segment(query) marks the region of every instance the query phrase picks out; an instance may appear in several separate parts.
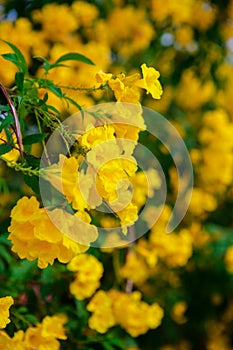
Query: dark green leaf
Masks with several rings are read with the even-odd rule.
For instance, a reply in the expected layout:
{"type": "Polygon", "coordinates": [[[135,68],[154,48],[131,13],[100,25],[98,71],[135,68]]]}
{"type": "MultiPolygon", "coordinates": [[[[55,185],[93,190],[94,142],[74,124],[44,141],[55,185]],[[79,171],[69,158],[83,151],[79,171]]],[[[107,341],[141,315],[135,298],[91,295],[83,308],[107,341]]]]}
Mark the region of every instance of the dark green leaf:
{"type": "Polygon", "coordinates": [[[38,323],[38,320],[34,315],[30,314],[26,314],[25,317],[30,323],[34,324],[38,323]]]}
{"type": "Polygon", "coordinates": [[[52,82],[48,82],[47,88],[57,96],[61,98],[64,96],[64,95],[61,89],[53,84],[52,82]]]}
{"type": "Polygon", "coordinates": [[[12,278],[13,280],[22,282],[27,281],[31,279],[33,274],[34,274],[34,269],[36,268],[37,262],[35,261],[21,260],[23,261],[19,261],[17,265],[13,265],[12,268],[12,278]]]}
{"type": "Polygon", "coordinates": [[[4,58],[4,59],[14,63],[20,70],[20,67],[18,59],[16,55],[17,54],[11,53],[8,53],[0,55],[4,58]]]}
{"type": "Polygon", "coordinates": [[[110,344],[106,342],[103,342],[102,345],[103,349],[106,350],[115,350],[115,347],[114,347],[110,344]]]}
{"type": "Polygon", "coordinates": [[[38,134],[29,135],[24,137],[23,140],[23,144],[26,145],[31,145],[35,143],[37,143],[43,141],[46,137],[47,135],[46,134],[42,134],[38,133],[38,134]]]}
{"type": "Polygon", "coordinates": [[[92,65],[95,65],[90,59],[83,55],[78,53],[68,53],[63,55],[58,59],[56,60],[55,64],[60,63],[66,61],[71,61],[69,60],[77,61],[92,65]]]}
{"type": "Polygon", "coordinates": [[[0,107],[0,112],[3,112],[10,111],[10,109],[9,105],[5,105],[1,104],[0,107]]]}
{"type": "MultiPolygon", "coordinates": [[[[19,69],[19,70],[25,74],[29,73],[28,72],[28,69],[26,61],[22,53],[16,46],[11,43],[7,41],[3,40],[13,51],[15,53],[17,60],[18,61],[14,62],[19,69]]],[[[5,55],[7,55],[6,53],[5,55]]]]}
{"type": "Polygon", "coordinates": [[[39,195],[40,193],[39,178],[36,176],[34,176],[24,175],[24,180],[27,185],[37,194],[39,195]]]}
{"type": "Polygon", "coordinates": [[[38,106],[40,106],[44,104],[46,104],[46,103],[48,99],[48,93],[46,92],[43,98],[44,99],[42,99],[39,101],[38,106]]]}
{"type": "Polygon", "coordinates": [[[84,120],[84,113],[82,107],[74,100],[66,96],[65,95],[65,99],[75,106],[80,110],[82,116],[82,120],[84,120]]]}
{"type": "Polygon", "coordinates": [[[47,105],[47,108],[59,115],[60,115],[60,114],[59,110],[54,107],[55,106],[47,105]]]}
{"type": "Polygon", "coordinates": [[[13,117],[11,113],[8,113],[5,117],[4,119],[0,119],[0,131],[1,131],[5,128],[9,126],[14,123],[14,121],[13,117]]]}
{"type": "Polygon", "coordinates": [[[0,244],[3,244],[7,246],[11,246],[11,243],[8,239],[8,235],[10,234],[6,233],[3,233],[5,234],[0,234],[0,244]]]}
{"type": "Polygon", "coordinates": [[[15,79],[15,83],[19,91],[23,91],[24,81],[24,73],[22,72],[16,72],[15,79]]]}
{"type": "Polygon", "coordinates": [[[43,62],[43,67],[45,70],[45,74],[49,74],[47,73],[52,69],[59,67],[67,67],[66,65],[57,63],[56,62],[54,63],[49,63],[49,61],[42,56],[34,56],[34,58],[42,62],[43,62]]]}
{"type": "Polygon", "coordinates": [[[0,147],[0,156],[7,153],[12,150],[13,146],[12,148],[12,145],[6,144],[1,144],[0,147]]]}
{"type": "Polygon", "coordinates": [[[40,159],[30,155],[27,155],[26,157],[26,161],[28,166],[33,168],[35,169],[40,167],[40,159]]]}
{"type": "Polygon", "coordinates": [[[0,256],[9,264],[10,264],[12,260],[12,256],[10,252],[8,251],[6,247],[2,246],[1,247],[0,252],[0,256]]]}
{"type": "Polygon", "coordinates": [[[125,349],[125,344],[123,344],[123,342],[115,338],[111,339],[109,339],[109,341],[112,345],[116,346],[121,349],[125,349]]]}

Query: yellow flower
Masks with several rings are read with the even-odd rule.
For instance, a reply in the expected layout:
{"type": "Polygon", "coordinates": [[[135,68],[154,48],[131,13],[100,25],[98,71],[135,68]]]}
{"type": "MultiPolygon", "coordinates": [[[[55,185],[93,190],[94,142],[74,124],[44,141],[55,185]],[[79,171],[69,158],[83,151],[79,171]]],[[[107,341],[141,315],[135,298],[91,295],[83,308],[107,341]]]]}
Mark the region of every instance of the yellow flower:
{"type": "Polygon", "coordinates": [[[158,79],[160,75],[159,72],[152,67],[147,67],[145,63],[141,66],[143,77],[143,78],[135,83],[135,85],[146,90],[148,92],[146,93],[151,93],[152,97],[156,99],[160,99],[163,91],[160,83],[158,79]]]}
{"type": "Polygon", "coordinates": [[[67,337],[65,334],[63,326],[67,321],[67,320],[66,316],[62,314],[58,314],[50,317],[51,316],[46,316],[43,320],[41,325],[42,325],[41,335],[46,338],[53,338],[65,340],[67,337]]]}
{"type": "Polygon", "coordinates": [[[0,329],[3,328],[5,328],[8,323],[10,323],[9,314],[9,309],[14,303],[14,301],[12,297],[10,296],[5,296],[7,297],[0,298],[0,329]]]}
{"type": "Polygon", "coordinates": [[[184,314],[187,309],[187,303],[184,301],[177,301],[173,307],[171,316],[176,323],[181,324],[185,323],[187,320],[187,319],[184,315],[184,314]]]}
{"type": "MultiPolygon", "coordinates": [[[[20,152],[16,149],[12,149],[12,150],[0,156],[0,158],[1,158],[7,162],[12,162],[10,161],[16,162],[20,155],[20,152]]],[[[5,131],[3,129],[0,133],[0,145],[5,143],[1,140],[7,140],[5,131]]],[[[16,139],[16,134],[12,135],[15,146],[16,147],[18,148],[17,140],[16,139]]],[[[10,166],[10,163],[9,164],[10,166]]]]}
{"type": "Polygon", "coordinates": [[[79,24],[84,26],[88,26],[92,25],[99,13],[98,9],[95,5],[87,3],[88,2],[82,1],[74,1],[71,7],[73,11],[72,11],[78,19],[79,24]]]}
{"type": "Polygon", "coordinates": [[[149,270],[144,260],[138,254],[132,253],[127,257],[126,264],[119,269],[119,274],[122,278],[127,279],[132,279],[134,283],[139,284],[143,282],[148,278],[149,270]]]}
{"type": "Polygon", "coordinates": [[[82,300],[89,297],[94,294],[96,290],[100,285],[99,279],[101,279],[103,272],[103,268],[102,263],[97,260],[94,256],[87,254],[83,254],[75,257],[69,263],[67,268],[71,271],[75,271],[75,279],[70,285],[70,291],[77,299],[82,300]]]}
{"type": "Polygon", "coordinates": [[[36,197],[32,196],[31,198],[27,198],[25,195],[23,198],[19,199],[16,206],[12,209],[11,213],[11,217],[15,219],[17,222],[21,223],[30,222],[38,217],[39,202],[37,201],[36,197]]]}
{"type": "Polygon", "coordinates": [[[118,74],[116,78],[114,80],[113,78],[109,80],[109,86],[113,91],[116,99],[119,103],[120,102],[139,103],[140,95],[139,89],[137,88],[136,83],[139,79],[139,75],[138,73],[130,75],[131,76],[125,76],[125,74],[121,73],[122,74],[118,74]]]}
{"type": "Polygon", "coordinates": [[[227,271],[228,269],[229,273],[233,273],[233,246],[229,246],[226,251],[224,259],[226,265],[227,271]]]}
{"type": "Polygon", "coordinates": [[[128,332],[132,337],[136,337],[147,332],[150,328],[154,329],[158,327],[161,323],[164,313],[161,307],[156,303],[149,305],[141,300],[141,294],[136,291],[130,294],[128,294],[114,290],[110,290],[109,294],[112,299],[113,311],[117,324],[118,324],[128,332]]]}
{"type": "Polygon", "coordinates": [[[65,340],[67,337],[64,332],[63,324],[67,322],[66,316],[61,314],[62,315],[47,316],[43,319],[41,324],[37,324],[36,327],[30,327],[26,330],[24,339],[25,349],[39,349],[60,350],[60,344],[57,339],[65,340]]]}
{"type": "Polygon", "coordinates": [[[92,312],[92,314],[88,321],[88,324],[90,328],[95,330],[100,333],[105,333],[109,330],[108,329],[115,325],[115,318],[113,314],[112,305],[112,301],[107,292],[100,290],[93,297],[87,306],[87,310],[91,312],[92,312]]]}
{"type": "Polygon", "coordinates": [[[9,238],[13,243],[12,250],[22,259],[26,258],[31,261],[38,258],[38,267],[45,268],[50,264],[52,265],[56,257],[60,262],[67,263],[76,255],[87,250],[91,240],[92,241],[97,239],[97,228],[93,225],[87,225],[88,219],[87,215],[79,213],[78,215],[72,215],[61,209],[57,208],[48,212],[43,208],[39,208],[39,203],[35,197],[28,198],[24,197],[17,202],[16,206],[12,209],[11,216],[11,224],[9,228],[10,233],[9,238]],[[55,226],[54,221],[58,227],[55,226]],[[82,245],[84,241],[85,245],[82,245]]]}
{"type": "Polygon", "coordinates": [[[110,73],[104,73],[101,69],[96,75],[96,81],[101,84],[103,84],[107,82],[112,78],[112,74],[110,73]]]}
{"type": "Polygon", "coordinates": [[[66,4],[60,5],[53,3],[45,5],[41,10],[35,10],[32,14],[34,21],[41,23],[43,30],[44,35],[50,40],[55,41],[53,42],[60,41],[64,41],[64,42],[68,39],[68,35],[73,31],[77,29],[79,25],[75,16],[70,7],[66,4]],[[56,18],[54,18],[54,13],[56,13],[56,18]]]}

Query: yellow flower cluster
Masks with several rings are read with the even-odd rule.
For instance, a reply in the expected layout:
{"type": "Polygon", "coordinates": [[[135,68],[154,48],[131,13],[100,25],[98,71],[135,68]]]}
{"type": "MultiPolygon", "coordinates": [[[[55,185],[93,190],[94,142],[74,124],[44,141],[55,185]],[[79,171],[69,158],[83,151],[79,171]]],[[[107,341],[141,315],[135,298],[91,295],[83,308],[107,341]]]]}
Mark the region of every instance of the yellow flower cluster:
{"type": "Polygon", "coordinates": [[[183,71],[180,83],[177,90],[176,95],[176,101],[179,106],[185,109],[190,110],[194,110],[201,107],[213,97],[215,92],[215,87],[213,81],[209,80],[203,83],[201,79],[190,69],[183,71]],[[201,90],[201,95],[200,93],[201,90]]]}
{"type": "Polygon", "coordinates": [[[136,337],[147,332],[148,330],[157,328],[161,323],[164,314],[162,308],[156,303],[149,305],[141,300],[141,294],[138,292],[133,292],[129,294],[115,290],[111,290],[107,292],[100,290],[92,298],[87,307],[88,311],[92,312],[92,315],[89,319],[89,327],[96,330],[100,333],[104,333],[111,327],[118,324],[130,334],[131,336],[136,337]]]}
{"type": "Polygon", "coordinates": [[[37,259],[39,268],[44,268],[53,263],[55,258],[56,259],[63,263],[67,263],[77,254],[85,251],[89,247],[80,244],[70,239],[66,234],[73,230],[74,221],[73,216],[69,217],[68,213],[61,209],[54,209],[51,214],[53,217],[54,222],[64,223],[64,232],[62,232],[55,226],[46,212],[45,208],[39,208],[39,203],[34,196],[30,198],[24,197],[20,199],[12,210],[11,215],[11,224],[9,228],[10,233],[9,238],[13,244],[12,251],[18,254],[21,259],[25,258],[31,261],[37,259]],[[68,223],[70,226],[67,232],[68,223]]]}
{"type": "Polygon", "coordinates": [[[0,329],[5,328],[8,323],[10,323],[9,316],[9,308],[13,305],[14,301],[12,297],[11,296],[8,296],[0,298],[0,329]]]}
{"type": "Polygon", "coordinates": [[[75,272],[75,279],[70,285],[70,290],[71,294],[75,296],[77,299],[82,300],[86,298],[91,297],[94,293],[99,287],[100,285],[99,281],[103,274],[103,267],[102,263],[97,260],[93,255],[87,254],[82,254],[73,258],[67,266],[68,270],[75,272]]]}
{"type": "Polygon", "coordinates": [[[52,316],[47,316],[43,319],[41,323],[37,324],[35,327],[31,327],[27,328],[25,332],[21,330],[15,333],[12,338],[6,333],[0,330],[0,350],[8,350],[12,349],[19,350],[31,350],[38,349],[60,350],[60,344],[58,340],[64,340],[68,338],[65,334],[64,325],[67,321],[66,316],[62,314],[52,316]]]}
{"type": "Polygon", "coordinates": [[[198,167],[198,171],[202,185],[205,189],[211,193],[223,193],[226,188],[233,182],[233,175],[232,171],[233,167],[233,158],[232,154],[233,150],[233,126],[227,113],[223,110],[213,110],[205,113],[203,119],[203,125],[198,137],[199,140],[202,147],[201,160],[198,167]]]}
{"type": "MultiPolygon", "coordinates": [[[[93,209],[105,202],[119,218],[124,233],[127,233],[127,227],[133,224],[138,219],[138,212],[148,196],[153,194],[154,190],[160,186],[160,181],[156,172],[151,169],[145,174],[138,172],[136,160],[132,155],[135,147],[135,143],[128,140],[137,141],[140,130],[144,130],[145,126],[142,116],[142,110],[138,105],[131,111],[126,112],[124,106],[120,104],[113,107],[115,111],[112,116],[112,124],[105,124],[98,126],[96,119],[85,113],[85,123],[86,131],[81,135],[75,135],[79,146],[86,150],[86,156],[87,166],[85,172],[80,168],[85,157],[75,153],[68,158],[61,154],[58,163],[41,170],[41,175],[47,180],[56,188],[65,195],[68,202],[74,210],[77,210],[76,216],[88,223],[91,221],[89,214],[90,209],[93,209]],[[134,118],[132,126],[126,123],[132,118],[134,118]],[[135,189],[132,195],[131,186],[135,189]],[[147,183],[150,182],[150,189],[147,183]]],[[[94,233],[90,232],[90,241],[94,240],[94,233]]]]}
{"type": "MultiPolygon", "coordinates": [[[[93,88],[101,79],[95,77],[101,71],[107,71],[111,65],[111,52],[117,50],[118,54],[126,58],[147,48],[155,35],[153,27],[147,17],[146,11],[142,8],[137,9],[132,6],[116,7],[105,19],[101,18],[101,14],[96,6],[82,1],[76,1],[70,6],[63,4],[48,4],[32,13],[32,22],[42,27],[40,31],[34,30],[31,22],[25,18],[18,18],[15,23],[8,21],[3,21],[0,25],[1,34],[3,38],[8,39],[21,50],[30,64],[31,55],[50,57],[50,61],[54,61],[62,55],[74,50],[90,58],[96,65],[88,67],[88,76],[86,72],[86,65],[80,62],[73,62],[73,68],[56,68],[50,71],[48,77],[56,83],[66,86],[79,86],[82,91],[73,91],[69,89],[64,89],[67,95],[77,100],[84,108],[93,104],[95,100],[103,96],[104,91],[98,91],[91,94],[82,88],[93,88]],[[85,44],[77,29],[80,29],[87,40],[85,44]],[[118,25],[119,19],[124,25],[121,31],[118,25]],[[56,13],[56,21],[54,21],[54,13],[56,13]],[[34,41],[30,40],[33,35],[34,41]]],[[[162,89],[158,80],[159,72],[143,63],[142,68],[143,78],[137,73],[127,77],[121,73],[124,69],[120,67],[114,70],[117,76],[110,75],[109,86],[113,91],[117,101],[139,103],[140,97],[140,88],[144,89],[155,98],[160,98],[162,89]]],[[[10,86],[13,82],[16,69],[12,63],[4,61],[6,70],[0,72],[0,79],[5,86],[10,86]]],[[[62,110],[67,108],[61,99],[49,92],[49,104],[53,105],[62,110]]],[[[9,49],[6,44],[0,43],[0,53],[7,53],[9,49]]],[[[74,107],[70,106],[70,111],[76,111],[74,107]]],[[[41,76],[43,70],[39,70],[38,75],[41,76]]],[[[1,63],[4,58],[0,58],[1,63]]]]}
{"type": "Polygon", "coordinates": [[[227,270],[231,273],[233,273],[233,246],[229,246],[226,251],[224,258],[224,259],[226,266],[227,270]]]}
{"type": "Polygon", "coordinates": [[[165,206],[161,215],[159,219],[156,224],[152,228],[148,240],[142,239],[137,243],[136,250],[145,260],[149,266],[153,268],[156,264],[159,258],[163,261],[169,266],[173,267],[177,267],[184,266],[192,255],[193,240],[192,233],[187,229],[181,229],[178,233],[174,233],[166,234],[166,226],[171,215],[171,211],[169,207],[165,206]]]}

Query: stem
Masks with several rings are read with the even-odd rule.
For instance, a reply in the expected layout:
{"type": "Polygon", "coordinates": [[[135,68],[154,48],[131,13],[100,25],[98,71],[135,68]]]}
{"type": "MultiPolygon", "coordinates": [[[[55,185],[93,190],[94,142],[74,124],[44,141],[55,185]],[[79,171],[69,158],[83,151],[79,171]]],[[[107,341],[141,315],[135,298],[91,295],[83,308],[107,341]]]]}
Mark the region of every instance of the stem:
{"type": "Polygon", "coordinates": [[[22,137],[19,120],[15,107],[5,87],[0,83],[0,90],[4,96],[8,105],[9,105],[11,111],[14,119],[14,131],[16,135],[17,140],[19,147],[20,154],[22,159],[23,159],[23,152],[22,137]]]}
{"type": "Polygon", "coordinates": [[[109,86],[108,85],[106,82],[105,84],[103,84],[98,87],[84,88],[86,87],[78,87],[62,85],[55,85],[58,87],[62,89],[67,89],[75,91],[91,91],[89,92],[101,90],[109,86]]]}
{"type": "MultiPolygon", "coordinates": [[[[42,140],[42,143],[44,151],[46,158],[47,161],[50,166],[51,164],[47,150],[46,145],[44,140],[42,140]]],[[[36,110],[35,109],[35,114],[37,122],[38,128],[40,133],[42,134],[42,130],[38,114],[36,110]]]]}
{"type": "MultiPolygon", "coordinates": [[[[135,234],[135,230],[134,226],[130,226],[128,229],[129,238],[130,242],[128,247],[127,250],[126,261],[133,252],[133,248],[135,244],[135,240],[136,238],[135,234]]],[[[133,280],[129,278],[126,281],[126,283],[125,290],[127,294],[133,293],[132,292],[133,288],[133,280]]]]}

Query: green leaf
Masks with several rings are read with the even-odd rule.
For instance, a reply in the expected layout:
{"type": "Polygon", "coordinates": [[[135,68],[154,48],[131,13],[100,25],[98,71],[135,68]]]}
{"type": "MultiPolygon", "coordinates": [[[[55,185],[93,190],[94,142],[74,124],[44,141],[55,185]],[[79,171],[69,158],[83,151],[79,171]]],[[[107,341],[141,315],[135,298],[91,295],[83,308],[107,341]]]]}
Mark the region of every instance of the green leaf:
{"type": "Polygon", "coordinates": [[[84,120],[84,113],[82,108],[76,101],[69,97],[65,96],[65,99],[75,106],[80,110],[82,116],[82,120],[84,120]]]}
{"type": "Polygon", "coordinates": [[[51,82],[48,81],[48,83],[47,88],[57,96],[61,98],[65,96],[64,95],[61,89],[62,88],[60,88],[56,86],[51,82]]]}
{"type": "Polygon", "coordinates": [[[8,251],[6,247],[2,246],[1,247],[0,252],[0,256],[9,264],[11,263],[12,259],[12,254],[8,251]]]}
{"type": "Polygon", "coordinates": [[[16,264],[12,266],[11,270],[12,272],[12,280],[19,281],[22,283],[31,279],[35,271],[37,263],[34,259],[34,261],[22,260],[23,261],[19,261],[17,265],[16,264]]]}
{"type": "Polygon", "coordinates": [[[71,60],[85,63],[91,65],[96,65],[90,59],[83,55],[78,53],[68,53],[63,55],[58,59],[56,60],[55,64],[60,63],[65,61],[69,61],[71,60]]]}
{"type": "Polygon", "coordinates": [[[11,243],[8,239],[8,237],[9,233],[3,233],[5,234],[0,234],[0,244],[3,244],[7,246],[11,246],[11,243]]]}
{"type": "Polygon", "coordinates": [[[48,99],[48,93],[46,92],[43,98],[44,99],[40,99],[38,105],[38,106],[42,106],[42,105],[46,104],[46,103],[48,99]]]}
{"type": "Polygon", "coordinates": [[[0,147],[0,156],[7,153],[12,150],[13,146],[12,148],[12,145],[6,144],[1,144],[0,147]]]}
{"type": "Polygon", "coordinates": [[[60,115],[60,111],[53,106],[49,105],[46,105],[48,109],[49,111],[49,109],[55,113],[59,115],[60,115]]]}
{"type": "Polygon", "coordinates": [[[18,63],[18,59],[16,54],[12,53],[7,53],[5,54],[0,55],[4,58],[4,59],[14,63],[19,69],[18,63]]]}
{"type": "Polygon", "coordinates": [[[106,342],[103,342],[102,345],[103,349],[106,350],[115,350],[115,347],[114,347],[110,344],[106,342]]]}
{"type": "Polygon", "coordinates": [[[39,196],[40,192],[39,180],[37,176],[34,176],[24,175],[24,180],[27,185],[37,194],[38,194],[39,196]]]}
{"type": "Polygon", "coordinates": [[[8,113],[5,117],[4,119],[0,119],[0,131],[1,131],[5,128],[9,126],[14,123],[14,121],[13,117],[11,113],[8,113]]]}
{"type": "Polygon", "coordinates": [[[38,133],[38,134],[29,135],[24,137],[23,140],[23,144],[26,145],[31,145],[35,143],[41,142],[42,141],[46,138],[47,134],[42,134],[38,133]]]}
{"type": "Polygon", "coordinates": [[[15,83],[19,91],[23,91],[24,81],[24,73],[22,72],[16,72],[15,79],[15,83]]]}
{"type": "Polygon", "coordinates": [[[43,67],[45,70],[45,74],[48,74],[49,71],[54,68],[59,67],[67,67],[67,66],[62,64],[56,63],[51,63],[46,59],[42,56],[34,56],[33,58],[37,59],[38,60],[43,62],[43,67]]]}
{"type": "Polygon", "coordinates": [[[6,59],[11,60],[17,67],[19,70],[25,74],[29,73],[28,72],[27,62],[26,61],[22,53],[16,46],[11,43],[7,41],[3,40],[9,47],[13,50],[14,54],[3,54],[2,56],[6,59]],[[7,58],[6,57],[6,55],[8,55],[7,58]],[[12,55],[16,54],[15,55],[15,56],[12,55]]]}

